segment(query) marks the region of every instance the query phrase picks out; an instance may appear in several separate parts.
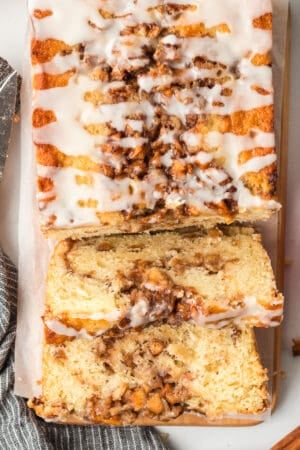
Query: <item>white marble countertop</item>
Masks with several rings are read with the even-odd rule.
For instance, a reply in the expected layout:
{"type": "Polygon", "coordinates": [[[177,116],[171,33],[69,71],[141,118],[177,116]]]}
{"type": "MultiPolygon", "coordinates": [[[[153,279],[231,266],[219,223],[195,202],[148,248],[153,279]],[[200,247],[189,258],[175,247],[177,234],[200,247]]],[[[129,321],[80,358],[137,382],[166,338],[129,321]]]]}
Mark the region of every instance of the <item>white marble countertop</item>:
{"type": "MultiPolygon", "coordinates": [[[[279,404],[271,418],[264,423],[254,427],[234,428],[186,427],[164,427],[160,429],[169,434],[168,443],[173,450],[223,450],[227,449],[240,450],[267,450],[295,427],[300,425],[300,358],[294,358],[290,355],[291,341],[292,337],[300,336],[300,309],[297,305],[298,301],[297,294],[300,290],[300,278],[298,274],[300,267],[300,234],[299,230],[300,196],[300,153],[298,147],[300,140],[300,91],[299,87],[300,59],[299,55],[300,43],[300,0],[290,0],[292,17],[291,82],[290,110],[288,196],[287,257],[294,262],[287,268],[286,279],[286,295],[287,301],[286,316],[284,326],[284,348],[282,366],[283,370],[287,373],[287,377],[283,380],[279,404]]],[[[0,0],[0,55],[8,60],[17,70],[21,70],[26,32],[26,0],[0,0]]],[[[18,189],[18,184],[11,183],[12,178],[17,179],[18,173],[11,167],[8,159],[5,171],[5,176],[0,189],[0,210],[6,213],[0,217],[0,228],[1,244],[7,253],[16,261],[16,249],[15,240],[9,237],[8,231],[17,221],[17,209],[10,204],[11,195],[16,194],[18,189]]],[[[15,130],[11,145],[10,152],[17,152],[19,148],[19,132],[15,130]]]]}

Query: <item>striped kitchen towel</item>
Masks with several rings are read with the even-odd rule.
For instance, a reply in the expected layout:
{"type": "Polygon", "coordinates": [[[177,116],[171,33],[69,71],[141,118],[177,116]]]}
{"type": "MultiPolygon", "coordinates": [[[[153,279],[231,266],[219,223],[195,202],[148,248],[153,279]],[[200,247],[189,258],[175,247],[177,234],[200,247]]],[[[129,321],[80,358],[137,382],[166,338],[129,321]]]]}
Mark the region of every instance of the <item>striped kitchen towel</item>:
{"type": "Polygon", "coordinates": [[[14,344],[16,328],[17,278],[16,269],[5,255],[0,252],[0,450],[7,450],[118,450],[166,450],[166,446],[162,442],[159,434],[155,429],[148,427],[142,427],[76,426],[58,425],[47,423],[35,416],[33,412],[27,408],[25,399],[13,395],[14,375],[14,344]]]}

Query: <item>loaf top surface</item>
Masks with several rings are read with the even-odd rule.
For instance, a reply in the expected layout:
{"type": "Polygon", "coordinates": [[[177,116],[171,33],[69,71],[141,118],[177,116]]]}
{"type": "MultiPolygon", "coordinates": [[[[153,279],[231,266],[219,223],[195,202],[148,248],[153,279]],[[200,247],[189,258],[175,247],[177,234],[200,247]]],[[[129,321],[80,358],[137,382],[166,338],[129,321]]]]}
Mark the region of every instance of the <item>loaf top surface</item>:
{"type": "Polygon", "coordinates": [[[200,0],[178,0],[167,3],[157,0],[75,0],[29,0],[29,6],[33,25],[32,48],[33,90],[33,140],[35,145],[38,169],[38,198],[42,229],[56,237],[89,235],[113,232],[176,227],[185,225],[265,218],[280,206],[275,202],[276,180],[276,155],[274,147],[272,70],[270,53],[272,45],[272,15],[271,0],[200,0]]]}

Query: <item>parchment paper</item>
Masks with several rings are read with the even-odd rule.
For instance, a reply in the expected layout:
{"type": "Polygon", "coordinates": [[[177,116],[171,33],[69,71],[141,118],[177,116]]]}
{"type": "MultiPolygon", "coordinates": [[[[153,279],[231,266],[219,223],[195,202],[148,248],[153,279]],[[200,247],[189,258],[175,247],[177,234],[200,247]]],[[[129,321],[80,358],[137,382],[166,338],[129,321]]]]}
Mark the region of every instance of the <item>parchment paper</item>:
{"type": "MultiPolygon", "coordinates": [[[[43,328],[41,317],[43,313],[45,285],[48,261],[53,243],[46,240],[39,232],[37,208],[35,197],[35,171],[34,158],[31,141],[31,94],[30,83],[29,50],[27,46],[26,52],[23,79],[22,106],[21,112],[22,120],[21,169],[19,222],[19,259],[18,263],[19,275],[18,316],[15,361],[16,376],[15,381],[15,393],[26,398],[39,395],[40,389],[38,381],[41,377],[41,357],[43,328]]],[[[283,90],[284,58],[288,9],[288,0],[273,0],[274,12],[274,36],[273,51],[276,118],[275,123],[277,142],[280,142],[281,122],[281,111],[283,90]]],[[[276,239],[276,218],[268,224],[264,235],[272,238],[266,240],[270,251],[274,248],[274,239],[276,239]]]]}

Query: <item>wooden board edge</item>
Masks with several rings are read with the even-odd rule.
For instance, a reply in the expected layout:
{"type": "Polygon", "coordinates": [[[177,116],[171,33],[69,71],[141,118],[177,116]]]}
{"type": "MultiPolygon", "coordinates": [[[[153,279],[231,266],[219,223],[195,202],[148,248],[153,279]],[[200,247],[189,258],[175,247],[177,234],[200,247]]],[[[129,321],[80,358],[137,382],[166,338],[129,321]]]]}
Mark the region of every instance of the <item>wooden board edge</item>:
{"type": "MultiPolygon", "coordinates": [[[[290,7],[289,5],[287,24],[287,31],[285,53],[285,67],[282,106],[281,134],[280,147],[280,173],[278,189],[278,196],[282,207],[279,213],[278,224],[277,246],[278,252],[277,256],[276,275],[278,288],[282,293],[284,290],[285,263],[285,243],[286,221],[287,186],[288,156],[288,142],[289,120],[289,97],[290,65],[291,33],[290,29],[291,15],[290,7]]],[[[272,401],[271,408],[272,414],[275,410],[278,402],[280,392],[281,370],[282,327],[281,325],[274,330],[273,378],[272,389],[272,401]]]]}

